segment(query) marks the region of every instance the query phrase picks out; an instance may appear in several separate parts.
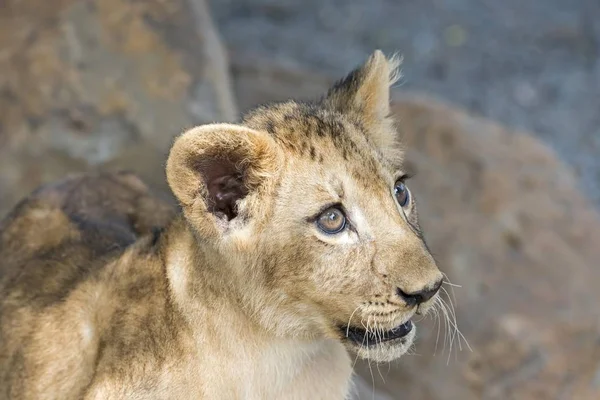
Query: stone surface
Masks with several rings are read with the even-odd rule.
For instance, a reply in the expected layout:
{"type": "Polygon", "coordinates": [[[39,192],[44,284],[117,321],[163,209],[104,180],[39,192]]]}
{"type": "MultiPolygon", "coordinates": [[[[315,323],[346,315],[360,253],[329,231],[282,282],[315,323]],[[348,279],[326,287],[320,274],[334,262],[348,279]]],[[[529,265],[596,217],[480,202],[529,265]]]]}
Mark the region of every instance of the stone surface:
{"type": "Polygon", "coordinates": [[[173,136],[187,127],[216,120],[229,121],[236,118],[237,112],[230,88],[227,59],[203,0],[92,0],[88,1],[60,0],[50,2],[31,0],[9,0],[2,3],[0,17],[0,171],[0,214],[40,183],[60,177],[66,173],[111,165],[138,171],[145,178],[163,181],[162,162],[173,136]]]}

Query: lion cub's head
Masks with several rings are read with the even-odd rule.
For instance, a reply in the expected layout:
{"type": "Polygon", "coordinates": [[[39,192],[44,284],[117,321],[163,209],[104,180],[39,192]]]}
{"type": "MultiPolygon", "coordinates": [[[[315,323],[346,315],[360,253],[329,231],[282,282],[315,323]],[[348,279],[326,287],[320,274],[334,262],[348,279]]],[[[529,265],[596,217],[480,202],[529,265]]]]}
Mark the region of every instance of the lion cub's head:
{"type": "Polygon", "coordinates": [[[261,107],[249,113],[240,125],[216,124],[192,128],[177,139],[169,156],[167,174],[170,186],[182,205],[184,215],[205,252],[218,262],[224,281],[238,294],[256,322],[279,335],[310,338],[325,337],[340,340],[360,355],[378,361],[392,360],[406,352],[416,335],[411,319],[415,314],[426,312],[433,302],[442,281],[442,276],[423,239],[417,220],[414,195],[407,186],[402,154],[397,148],[395,131],[389,116],[389,90],[397,75],[398,63],[377,51],[364,64],[338,83],[319,101],[311,103],[287,102],[261,107]]]}

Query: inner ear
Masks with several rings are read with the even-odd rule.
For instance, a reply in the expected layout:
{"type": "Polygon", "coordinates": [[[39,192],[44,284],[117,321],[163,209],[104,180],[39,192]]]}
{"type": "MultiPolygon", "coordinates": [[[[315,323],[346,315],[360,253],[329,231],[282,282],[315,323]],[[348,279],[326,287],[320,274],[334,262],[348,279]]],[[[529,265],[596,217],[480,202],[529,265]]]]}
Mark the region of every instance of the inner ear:
{"type": "Polygon", "coordinates": [[[212,213],[218,218],[225,219],[229,221],[235,218],[238,214],[238,201],[246,197],[249,191],[244,182],[244,172],[240,167],[239,160],[228,158],[213,158],[215,159],[204,160],[198,163],[196,167],[203,178],[206,190],[206,202],[208,211],[212,213]]]}

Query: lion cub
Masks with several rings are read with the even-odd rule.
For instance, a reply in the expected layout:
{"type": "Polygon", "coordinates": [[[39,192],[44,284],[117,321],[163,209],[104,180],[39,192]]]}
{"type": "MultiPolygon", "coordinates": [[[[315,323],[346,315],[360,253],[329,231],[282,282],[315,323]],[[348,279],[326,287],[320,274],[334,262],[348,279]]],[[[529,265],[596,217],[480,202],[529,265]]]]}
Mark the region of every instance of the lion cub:
{"type": "Polygon", "coordinates": [[[174,218],[168,205],[151,196],[141,181],[127,173],[75,177],[38,190],[16,207],[0,225],[0,399],[342,399],[348,397],[352,367],[350,352],[377,362],[393,360],[407,351],[416,335],[411,317],[426,311],[434,301],[443,278],[425,244],[418,225],[414,197],[406,185],[402,157],[395,142],[396,135],[389,114],[389,90],[397,75],[397,62],[377,51],[361,66],[331,88],[321,100],[310,103],[290,101],[258,108],[246,115],[241,124],[212,124],[189,129],[174,142],[166,167],[167,180],[182,209],[181,215],[174,218]]]}

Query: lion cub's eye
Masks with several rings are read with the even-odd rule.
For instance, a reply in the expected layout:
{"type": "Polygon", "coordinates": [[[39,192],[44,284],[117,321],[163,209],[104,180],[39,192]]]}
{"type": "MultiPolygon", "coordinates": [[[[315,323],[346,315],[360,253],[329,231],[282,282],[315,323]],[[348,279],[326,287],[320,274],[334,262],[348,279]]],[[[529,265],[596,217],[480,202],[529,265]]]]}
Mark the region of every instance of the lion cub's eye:
{"type": "Polygon", "coordinates": [[[394,186],[394,194],[398,203],[401,207],[405,207],[408,204],[410,195],[409,196],[409,191],[405,184],[402,180],[397,180],[394,186]]]}
{"type": "Polygon", "coordinates": [[[341,232],[345,228],[346,224],[346,218],[343,212],[339,208],[335,207],[331,207],[319,215],[316,221],[317,226],[324,232],[328,234],[335,234],[341,232]]]}

